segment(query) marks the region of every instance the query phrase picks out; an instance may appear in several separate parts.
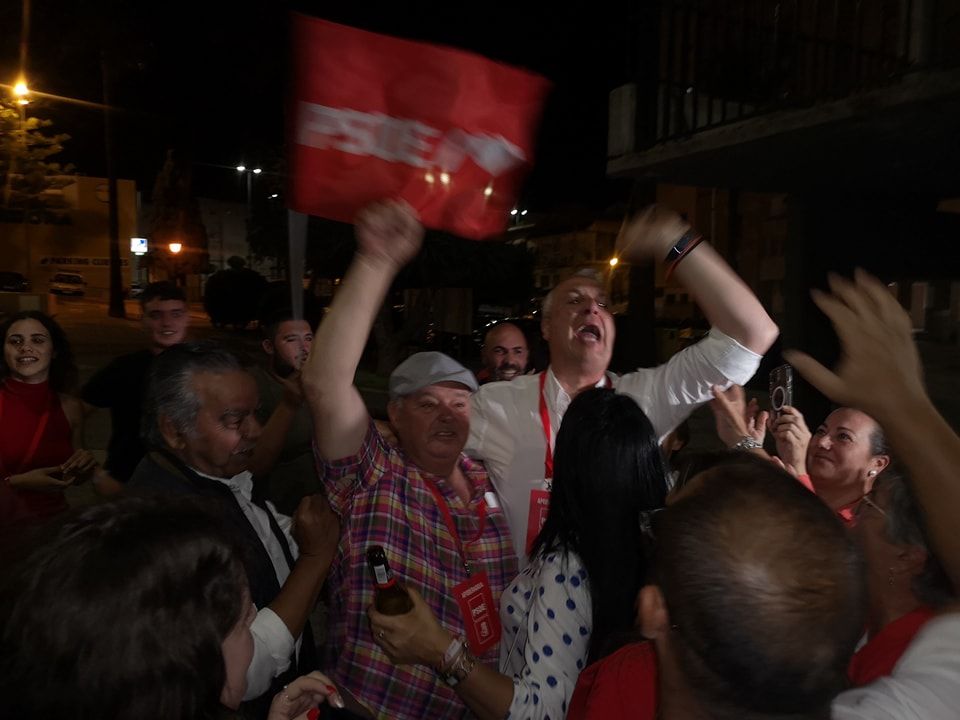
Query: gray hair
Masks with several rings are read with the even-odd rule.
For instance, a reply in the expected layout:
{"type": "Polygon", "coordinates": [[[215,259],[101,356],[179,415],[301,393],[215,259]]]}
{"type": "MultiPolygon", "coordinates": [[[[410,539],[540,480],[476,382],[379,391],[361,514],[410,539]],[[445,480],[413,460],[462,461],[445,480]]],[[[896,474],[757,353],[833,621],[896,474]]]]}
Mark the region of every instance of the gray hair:
{"type": "Polygon", "coordinates": [[[921,573],[913,579],[913,591],[921,601],[933,607],[940,606],[951,600],[953,591],[938,558],[932,552],[918,503],[905,478],[901,475],[889,469],[878,477],[875,487],[885,487],[889,489],[885,523],[885,534],[888,541],[899,546],[914,546],[922,548],[927,554],[927,560],[921,573]]]}
{"type": "Polygon", "coordinates": [[[581,268],[570,275],[566,277],[550,290],[544,299],[541,308],[542,318],[547,318],[550,314],[554,300],[557,287],[561,284],[573,278],[586,278],[602,286],[604,285],[603,277],[601,273],[594,269],[590,268],[581,268]]]}
{"type": "Polygon", "coordinates": [[[141,433],[148,446],[164,447],[166,443],[160,431],[159,421],[161,417],[167,417],[178,431],[191,436],[195,431],[196,421],[201,407],[199,398],[192,383],[194,375],[204,372],[219,374],[245,370],[244,366],[237,357],[214,342],[208,341],[182,343],[167,349],[154,360],[148,384],[146,410],[144,414],[141,433]]]}

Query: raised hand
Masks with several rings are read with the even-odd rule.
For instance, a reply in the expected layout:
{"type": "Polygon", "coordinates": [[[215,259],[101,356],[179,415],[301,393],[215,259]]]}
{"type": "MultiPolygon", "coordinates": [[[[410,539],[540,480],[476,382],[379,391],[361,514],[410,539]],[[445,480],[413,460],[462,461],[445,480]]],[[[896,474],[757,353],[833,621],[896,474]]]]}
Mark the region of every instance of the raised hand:
{"type": "Polygon", "coordinates": [[[355,222],[355,231],[360,255],[374,261],[384,261],[397,268],[402,267],[418,253],[422,244],[424,230],[411,207],[404,202],[398,201],[384,201],[371,204],[360,211],[355,222]]]}
{"type": "Polygon", "coordinates": [[[684,234],[691,227],[678,213],[664,206],[651,205],[634,217],[626,220],[621,228],[616,244],[616,254],[621,260],[629,262],[641,262],[648,259],[658,261],[663,260],[671,248],[684,234]]]}
{"type": "Polygon", "coordinates": [[[912,324],[907,313],[879,280],[861,270],[856,270],[853,282],[835,275],[828,277],[832,294],[812,290],[813,300],[832,322],[841,344],[842,355],[834,370],[830,370],[805,353],[793,350],[785,352],[784,357],[808,381],[836,403],[859,409],[875,418],[886,418],[902,409],[904,403],[925,396],[920,358],[912,336],[912,324]]]}

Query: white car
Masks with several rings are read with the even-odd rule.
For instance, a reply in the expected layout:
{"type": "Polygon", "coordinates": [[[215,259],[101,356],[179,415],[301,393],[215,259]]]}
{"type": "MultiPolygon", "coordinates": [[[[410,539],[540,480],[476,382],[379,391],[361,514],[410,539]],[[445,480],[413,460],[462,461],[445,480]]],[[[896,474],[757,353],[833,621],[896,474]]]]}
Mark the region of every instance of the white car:
{"type": "Polygon", "coordinates": [[[49,292],[56,295],[65,295],[82,296],[85,294],[86,282],[81,274],[76,273],[58,272],[53,275],[50,281],[49,292]]]}

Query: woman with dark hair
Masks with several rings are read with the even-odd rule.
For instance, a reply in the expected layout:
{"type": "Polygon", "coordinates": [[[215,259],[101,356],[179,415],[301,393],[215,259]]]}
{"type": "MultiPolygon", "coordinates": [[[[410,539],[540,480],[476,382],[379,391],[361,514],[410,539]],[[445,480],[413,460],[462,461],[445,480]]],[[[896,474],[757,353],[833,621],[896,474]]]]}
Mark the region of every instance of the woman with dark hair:
{"type": "Polygon", "coordinates": [[[627,640],[635,618],[634,602],[646,576],[641,525],[643,515],[664,505],[666,486],[662,455],[651,423],[634,400],[607,389],[592,389],[579,394],[568,408],[557,436],[554,458],[555,469],[548,515],[530,553],[531,563],[504,592],[499,606],[502,628],[499,672],[477,663],[464,639],[454,637],[435,620],[417,594],[411,591],[415,608],[403,616],[386,616],[370,609],[371,627],[380,645],[395,664],[414,663],[430,665],[446,678],[479,718],[564,716],[580,671],[627,640]]]}
{"type": "Polygon", "coordinates": [[[110,483],[109,477],[99,471],[92,454],[79,448],[82,441],[82,408],[78,399],[65,393],[71,389],[77,374],[68,340],[62,329],[51,317],[37,311],[22,311],[7,318],[0,326],[0,336],[3,340],[3,361],[0,365],[0,522],[7,524],[17,521],[39,521],[64,511],[67,507],[63,490],[72,484],[85,481],[96,475],[99,485],[110,483]]]}
{"type": "MultiPolygon", "coordinates": [[[[60,527],[51,541],[37,544],[6,572],[0,593],[0,717],[153,720],[197,720],[224,716],[227,709],[237,710],[244,693],[253,644],[249,628],[254,612],[243,567],[233,545],[219,529],[217,518],[193,502],[129,499],[90,508],[60,527]]],[[[293,718],[329,695],[335,704],[341,702],[325,676],[315,672],[290,684],[274,701],[270,720],[293,718]]]]}
{"type": "Polygon", "coordinates": [[[865,685],[880,677],[892,674],[895,665],[914,637],[927,622],[935,616],[937,610],[952,600],[953,590],[938,560],[931,550],[920,512],[910,487],[901,476],[888,471],[879,476],[871,491],[865,495],[857,508],[857,522],[853,531],[854,537],[863,552],[867,571],[867,643],[855,653],[849,668],[850,681],[855,686],[865,685]]]}

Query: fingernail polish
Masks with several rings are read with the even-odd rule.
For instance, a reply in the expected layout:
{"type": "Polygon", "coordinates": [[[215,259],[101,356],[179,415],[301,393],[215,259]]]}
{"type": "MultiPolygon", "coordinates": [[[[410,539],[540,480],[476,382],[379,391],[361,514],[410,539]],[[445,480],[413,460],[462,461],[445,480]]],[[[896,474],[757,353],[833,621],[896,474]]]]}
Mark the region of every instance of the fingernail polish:
{"type": "Polygon", "coordinates": [[[319,716],[320,712],[319,708],[315,707],[307,711],[307,720],[317,720],[319,716]]]}

